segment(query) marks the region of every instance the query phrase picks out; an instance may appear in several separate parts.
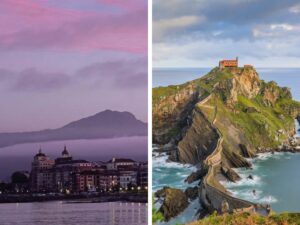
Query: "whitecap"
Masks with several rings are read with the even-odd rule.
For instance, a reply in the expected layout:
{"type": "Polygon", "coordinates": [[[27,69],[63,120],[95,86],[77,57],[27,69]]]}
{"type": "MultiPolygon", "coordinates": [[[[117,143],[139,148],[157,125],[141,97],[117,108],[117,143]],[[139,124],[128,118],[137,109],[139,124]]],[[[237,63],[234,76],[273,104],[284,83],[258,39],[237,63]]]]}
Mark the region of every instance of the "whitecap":
{"type": "Polygon", "coordinates": [[[274,153],[274,154],[267,152],[269,153],[258,153],[256,158],[253,159],[254,163],[256,161],[262,161],[266,160],[270,158],[274,155],[277,153],[274,153]]]}
{"type": "Polygon", "coordinates": [[[262,203],[268,204],[273,203],[274,203],[278,201],[274,196],[268,195],[270,196],[266,196],[264,197],[259,200],[261,204],[262,203]]]}

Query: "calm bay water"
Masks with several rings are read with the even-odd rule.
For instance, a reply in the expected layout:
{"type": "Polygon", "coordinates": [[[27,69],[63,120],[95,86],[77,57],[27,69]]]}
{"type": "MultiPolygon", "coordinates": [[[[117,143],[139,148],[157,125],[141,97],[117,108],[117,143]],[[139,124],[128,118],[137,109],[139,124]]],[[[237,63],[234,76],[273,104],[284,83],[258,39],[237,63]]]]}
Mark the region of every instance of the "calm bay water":
{"type": "MultiPolygon", "coordinates": [[[[300,211],[300,194],[299,190],[300,184],[300,154],[284,153],[278,153],[274,154],[264,154],[253,160],[253,170],[238,169],[237,172],[241,175],[243,179],[235,184],[227,182],[223,183],[234,195],[244,199],[259,202],[271,203],[273,209],[278,212],[285,211],[300,211]],[[249,174],[254,175],[254,180],[246,179],[249,174]],[[255,188],[256,194],[252,195],[255,188]]],[[[185,177],[193,170],[189,167],[166,162],[164,157],[153,157],[153,179],[154,191],[165,185],[185,189],[186,185],[184,182],[185,177]],[[163,159],[165,163],[161,162],[163,159]]],[[[180,84],[201,77],[211,70],[211,68],[199,68],[201,69],[190,68],[172,69],[153,69],[153,85],[154,87],[180,84]]],[[[262,80],[269,81],[274,80],[281,86],[285,86],[290,88],[294,99],[300,101],[300,68],[296,69],[284,68],[275,69],[269,68],[259,68],[257,70],[262,80]]],[[[179,216],[173,221],[184,222],[192,221],[193,210],[187,210],[179,216]]],[[[298,130],[300,126],[296,122],[296,129],[298,130]]],[[[297,136],[300,136],[300,132],[298,132],[297,136]]]]}
{"type": "Polygon", "coordinates": [[[6,204],[0,204],[0,224],[3,225],[84,225],[147,225],[147,204],[139,203],[123,203],[119,202],[105,203],[95,203],[87,204],[83,203],[77,204],[66,204],[60,201],[54,201],[56,202],[34,203],[6,204]]]}

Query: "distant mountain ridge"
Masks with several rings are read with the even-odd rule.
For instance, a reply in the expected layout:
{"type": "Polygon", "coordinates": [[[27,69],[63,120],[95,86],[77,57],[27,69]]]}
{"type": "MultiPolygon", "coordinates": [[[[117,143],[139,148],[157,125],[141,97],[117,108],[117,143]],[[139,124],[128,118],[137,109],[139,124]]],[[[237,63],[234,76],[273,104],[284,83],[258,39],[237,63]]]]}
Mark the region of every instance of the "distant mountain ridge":
{"type": "Polygon", "coordinates": [[[137,119],[132,113],[128,112],[122,112],[109,110],[105,110],[96,114],[70,123],[60,128],[54,129],[48,129],[39,131],[27,132],[0,133],[0,147],[10,146],[15,144],[28,143],[51,141],[64,140],[89,139],[108,138],[120,137],[141,136],[147,136],[147,124],[137,119]]]}

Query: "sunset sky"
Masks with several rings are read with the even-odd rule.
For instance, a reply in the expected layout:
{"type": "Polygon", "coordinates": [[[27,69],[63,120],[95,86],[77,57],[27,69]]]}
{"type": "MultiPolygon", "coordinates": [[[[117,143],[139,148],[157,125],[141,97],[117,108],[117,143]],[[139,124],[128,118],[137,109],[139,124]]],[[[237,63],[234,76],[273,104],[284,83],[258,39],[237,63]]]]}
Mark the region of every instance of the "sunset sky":
{"type": "Polygon", "coordinates": [[[216,66],[220,58],[227,58],[231,59],[238,56],[242,64],[250,63],[258,67],[300,67],[300,25],[299,21],[300,15],[300,7],[299,0],[188,0],[170,0],[166,1],[158,0],[153,0],[153,47],[154,67],[209,67],[216,66]]]}
{"type": "Polygon", "coordinates": [[[1,0],[0,9],[0,82],[0,132],[23,131],[60,127],[66,123],[108,109],[133,112],[139,120],[147,121],[147,5],[146,0],[28,0],[1,0]]]}

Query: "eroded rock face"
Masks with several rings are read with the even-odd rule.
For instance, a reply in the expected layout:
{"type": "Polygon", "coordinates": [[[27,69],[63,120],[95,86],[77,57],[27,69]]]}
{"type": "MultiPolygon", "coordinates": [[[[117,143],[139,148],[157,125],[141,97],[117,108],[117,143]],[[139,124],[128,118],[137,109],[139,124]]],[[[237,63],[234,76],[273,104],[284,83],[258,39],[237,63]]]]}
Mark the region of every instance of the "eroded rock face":
{"type": "Polygon", "coordinates": [[[242,156],[239,154],[235,152],[231,152],[227,150],[226,149],[223,153],[225,157],[227,163],[229,167],[236,168],[246,167],[247,168],[251,168],[252,164],[248,161],[242,156]]]}
{"type": "Polygon", "coordinates": [[[239,144],[239,146],[241,150],[242,156],[246,158],[253,158],[257,155],[255,153],[246,146],[243,144],[239,144]]]}
{"type": "Polygon", "coordinates": [[[254,97],[258,94],[260,90],[261,82],[257,73],[254,69],[243,69],[241,73],[238,75],[234,76],[234,78],[237,82],[237,91],[239,95],[243,95],[250,99],[254,97]]]}
{"type": "Polygon", "coordinates": [[[192,123],[185,134],[182,139],[178,144],[178,160],[182,163],[196,164],[201,162],[209,155],[210,155],[215,148],[219,137],[216,131],[211,124],[199,110],[195,109],[192,115],[192,123]]]}
{"type": "MultiPolygon", "coordinates": [[[[188,117],[191,112],[193,108],[195,103],[198,99],[199,92],[198,91],[193,84],[189,84],[180,90],[178,90],[175,94],[165,97],[163,97],[153,105],[153,139],[154,143],[163,144],[169,143],[176,134],[180,136],[180,131],[183,127],[187,125],[189,119],[188,117]]],[[[177,139],[181,139],[178,136],[177,139]]]]}
{"type": "Polygon", "coordinates": [[[236,103],[238,99],[237,100],[238,95],[242,95],[250,99],[255,97],[259,92],[261,87],[261,82],[256,71],[253,69],[247,69],[235,68],[237,69],[232,69],[231,72],[234,76],[230,79],[224,79],[216,85],[216,91],[222,94],[223,99],[226,103],[228,106],[232,106],[236,103]]]}
{"type": "Polygon", "coordinates": [[[176,216],[186,209],[189,205],[188,198],[184,192],[182,190],[173,188],[165,187],[155,193],[155,197],[164,199],[162,204],[159,210],[163,215],[166,221],[168,221],[172,218],[176,216]]]}

